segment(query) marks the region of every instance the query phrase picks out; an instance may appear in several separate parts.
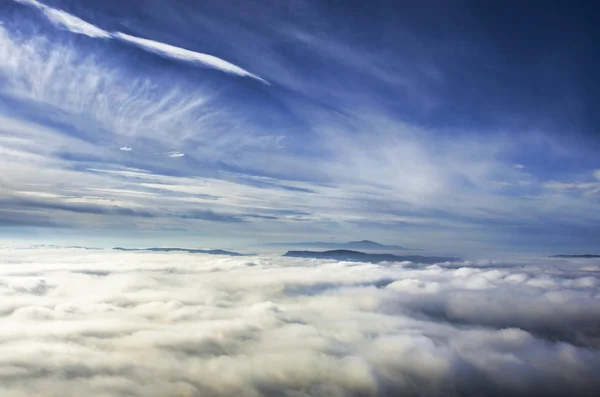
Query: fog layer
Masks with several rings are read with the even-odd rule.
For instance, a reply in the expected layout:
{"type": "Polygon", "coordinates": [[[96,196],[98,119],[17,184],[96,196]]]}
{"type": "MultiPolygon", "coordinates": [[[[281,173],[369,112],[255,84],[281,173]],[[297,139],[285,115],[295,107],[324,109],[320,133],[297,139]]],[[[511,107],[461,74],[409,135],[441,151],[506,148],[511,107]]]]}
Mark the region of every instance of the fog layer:
{"type": "Polygon", "coordinates": [[[408,262],[373,264],[275,257],[238,258],[182,253],[167,253],[5,248],[0,249],[0,393],[3,397],[124,396],[156,397],[187,396],[533,396],[593,395],[600,382],[597,373],[600,363],[600,259],[543,259],[518,263],[468,262],[421,265],[408,262]]]}

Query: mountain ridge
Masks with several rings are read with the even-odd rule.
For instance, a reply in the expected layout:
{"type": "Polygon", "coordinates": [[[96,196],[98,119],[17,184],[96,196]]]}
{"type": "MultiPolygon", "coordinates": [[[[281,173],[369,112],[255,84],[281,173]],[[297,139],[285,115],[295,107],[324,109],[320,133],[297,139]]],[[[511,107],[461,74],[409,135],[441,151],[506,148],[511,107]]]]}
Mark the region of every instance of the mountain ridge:
{"type": "Polygon", "coordinates": [[[571,258],[575,259],[578,258],[585,259],[596,258],[600,258],[600,255],[594,254],[561,254],[557,255],[553,255],[549,257],[554,258],[571,258]]]}
{"type": "Polygon", "coordinates": [[[140,251],[163,252],[183,252],[197,254],[221,255],[236,256],[252,256],[252,254],[242,254],[237,252],[229,251],[218,249],[205,250],[199,249],[192,249],[172,247],[167,247],[163,248],[159,247],[141,248],[132,248],[114,247],[113,250],[120,251],[140,251]]]}
{"type": "Polygon", "coordinates": [[[292,251],[287,252],[282,256],[287,257],[313,258],[318,259],[329,259],[349,261],[354,261],[378,263],[383,262],[397,262],[408,261],[416,263],[431,264],[443,262],[452,262],[461,260],[460,258],[454,257],[431,257],[416,255],[401,256],[387,253],[377,254],[373,254],[350,250],[334,250],[318,252],[320,251],[292,251]]]}
{"type": "Polygon", "coordinates": [[[273,243],[267,244],[268,246],[291,247],[303,247],[312,248],[331,249],[368,250],[385,250],[408,251],[422,251],[419,249],[414,249],[396,245],[389,245],[383,244],[370,240],[356,240],[358,241],[342,242],[333,242],[335,241],[327,242],[320,241],[308,242],[293,242],[273,243]]]}

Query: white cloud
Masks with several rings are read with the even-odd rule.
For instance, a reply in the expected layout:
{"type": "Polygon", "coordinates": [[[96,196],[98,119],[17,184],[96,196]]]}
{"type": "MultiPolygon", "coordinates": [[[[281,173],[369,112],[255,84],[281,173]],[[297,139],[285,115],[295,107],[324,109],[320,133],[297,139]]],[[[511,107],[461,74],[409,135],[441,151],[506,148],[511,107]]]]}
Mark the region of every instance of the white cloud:
{"type": "Polygon", "coordinates": [[[132,148],[131,147],[123,146],[125,147],[121,147],[120,150],[123,151],[132,151],[132,148]]]}
{"type": "Polygon", "coordinates": [[[249,77],[260,81],[266,84],[269,84],[266,80],[245,70],[238,66],[214,56],[193,51],[156,41],[137,37],[119,32],[108,32],[94,25],[64,11],[47,6],[35,0],[13,0],[20,3],[27,4],[35,7],[42,11],[52,24],[58,27],[69,31],[76,34],[80,34],[95,38],[117,39],[132,44],[141,49],[155,53],[161,56],[175,59],[196,64],[201,66],[218,70],[227,73],[240,76],[249,77]]]}
{"type": "Polygon", "coordinates": [[[566,182],[551,181],[541,184],[544,188],[560,192],[567,192],[580,193],[586,195],[595,195],[600,193],[600,182],[566,182]]]}
{"type": "Polygon", "coordinates": [[[24,249],[0,247],[4,265],[0,270],[0,372],[3,397],[80,395],[99,396],[122,394],[134,396],[244,396],[461,395],[571,395],[591,395],[599,385],[595,370],[600,364],[599,340],[598,261],[541,260],[536,262],[443,264],[418,268],[409,263],[380,265],[269,257],[232,258],[175,253],[132,253],[45,248],[24,249]]]}
{"type": "MultiPolygon", "coordinates": [[[[210,142],[215,142],[221,128],[225,128],[232,133],[236,133],[236,118],[221,110],[217,112],[208,105],[213,96],[211,91],[197,87],[183,88],[174,75],[169,86],[147,74],[142,77],[133,77],[125,71],[115,69],[97,57],[87,56],[68,44],[58,43],[52,46],[43,38],[22,39],[9,32],[0,25],[0,75],[6,78],[7,83],[2,90],[21,99],[32,100],[61,110],[62,112],[47,112],[55,117],[61,117],[60,121],[75,129],[79,128],[88,135],[101,134],[108,138],[119,135],[131,136],[142,135],[150,140],[149,144],[158,146],[163,142],[171,145],[190,139],[203,143],[203,147],[210,149],[210,142]]],[[[244,137],[237,133],[237,139],[231,141],[229,146],[235,148],[237,144],[245,148],[252,137],[244,130],[244,137]]],[[[219,156],[217,150],[213,156],[219,156]]]]}
{"type": "Polygon", "coordinates": [[[167,157],[173,158],[184,157],[185,155],[185,154],[180,152],[174,151],[166,153],[167,157]]]}
{"type": "Polygon", "coordinates": [[[118,32],[114,34],[114,37],[133,44],[139,47],[163,56],[189,62],[195,63],[201,66],[217,69],[224,72],[241,76],[245,76],[253,78],[267,84],[267,81],[235,65],[214,56],[196,52],[156,41],[137,37],[118,32]]]}
{"type": "Polygon", "coordinates": [[[73,33],[85,35],[94,38],[110,38],[111,34],[94,25],[64,11],[49,7],[35,0],[13,0],[17,2],[34,6],[44,13],[51,23],[57,27],[67,30],[73,33]]]}
{"type": "Polygon", "coordinates": [[[73,33],[85,35],[94,38],[110,38],[111,36],[109,33],[79,18],[60,10],[52,9],[44,6],[44,13],[53,24],[58,27],[61,27],[73,33]]]}
{"type": "Polygon", "coordinates": [[[513,167],[517,169],[524,169],[525,167],[524,165],[520,164],[514,164],[513,167]]]}
{"type": "Polygon", "coordinates": [[[101,134],[108,137],[117,135],[134,136],[140,135],[150,140],[146,145],[157,146],[179,144],[191,140],[204,151],[203,158],[216,158],[234,151],[271,147],[278,144],[277,140],[249,131],[242,118],[225,109],[217,109],[212,104],[218,94],[205,86],[191,84],[180,75],[171,75],[168,83],[148,69],[142,76],[125,68],[117,68],[107,59],[87,53],[68,43],[51,43],[43,37],[24,38],[0,25],[0,76],[6,78],[6,84],[1,88],[4,92],[20,99],[32,100],[61,110],[62,112],[48,112],[49,117],[59,118],[59,122],[84,131],[89,135],[101,134]]]}

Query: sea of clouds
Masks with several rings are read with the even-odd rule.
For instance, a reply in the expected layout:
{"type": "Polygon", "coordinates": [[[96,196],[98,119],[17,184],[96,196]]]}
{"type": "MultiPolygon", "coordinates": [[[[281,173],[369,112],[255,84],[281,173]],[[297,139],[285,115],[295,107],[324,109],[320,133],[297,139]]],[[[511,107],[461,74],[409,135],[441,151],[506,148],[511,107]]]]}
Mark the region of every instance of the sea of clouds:
{"type": "Polygon", "coordinates": [[[179,396],[571,396],[594,395],[600,385],[600,260],[543,259],[514,262],[463,262],[424,266],[408,263],[372,264],[276,257],[231,257],[178,253],[122,252],[108,250],[0,248],[0,393],[1,397],[126,396],[162,397],[179,396]]]}

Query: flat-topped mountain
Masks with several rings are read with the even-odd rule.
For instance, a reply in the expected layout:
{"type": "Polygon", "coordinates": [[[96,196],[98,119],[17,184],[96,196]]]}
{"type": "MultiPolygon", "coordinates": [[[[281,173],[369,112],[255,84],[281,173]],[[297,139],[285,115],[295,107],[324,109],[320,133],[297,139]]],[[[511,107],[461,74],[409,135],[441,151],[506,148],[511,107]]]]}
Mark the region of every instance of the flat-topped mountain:
{"type": "Polygon", "coordinates": [[[584,259],[595,258],[600,258],[600,255],[590,254],[578,254],[580,255],[574,254],[576,255],[568,254],[561,254],[559,255],[554,255],[550,257],[555,258],[580,258],[584,259]]]}
{"type": "Polygon", "coordinates": [[[365,249],[371,249],[373,250],[378,249],[401,250],[407,250],[407,248],[401,246],[395,245],[386,245],[376,242],[369,240],[362,240],[360,241],[353,241],[346,243],[339,243],[342,245],[349,247],[353,247],[365,249]]]}
{"type": "Polygon", "coordinates": [[[313,251],[289,251],[282,256],[291,257],[327,259],[331,259],[347,261],[354,261],[378,263],[381,262],[393,262],[410,261],[416,263],[431,264],[443,262],[448,262],[459,261],[461,258],[453,257],[431,257],[416,255],[401,256],[390,254],[371,254],[357,251],[347,250],[332,250],[321,252],[313,251]]]}
{"type": "Polygon", "coordinates": [[[279,243],[272,243],[267,245],[273,246],[288,247],[298,247],[315,248],[335,250],[337,249],[356,250],[379,250],[398,251],[403,250],[421,251],[417,249],[412,249],[397,245],[387,245],[369,240],[359,240],[361,241],[339,242],[325,242],[321,241],[311,242],[301,242],[279,243]]]}
{"type": "Polygon", "coordinates": [[[198,254],[222,255],[235,256],[250,256],[248,255],[235,252],[218,249],[210,250],[195,249],[179,248],[161,248],[157,247],[145,248],[128,248],[116,247],[112,250],[125,251],[142,251],[165,252],[182,252],[198,254]]]}

